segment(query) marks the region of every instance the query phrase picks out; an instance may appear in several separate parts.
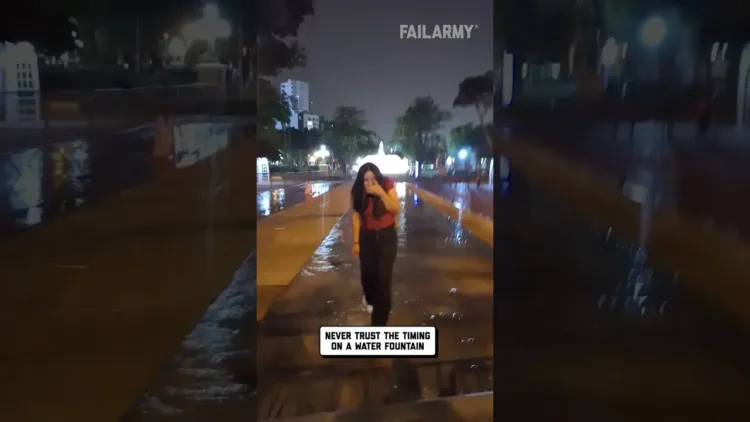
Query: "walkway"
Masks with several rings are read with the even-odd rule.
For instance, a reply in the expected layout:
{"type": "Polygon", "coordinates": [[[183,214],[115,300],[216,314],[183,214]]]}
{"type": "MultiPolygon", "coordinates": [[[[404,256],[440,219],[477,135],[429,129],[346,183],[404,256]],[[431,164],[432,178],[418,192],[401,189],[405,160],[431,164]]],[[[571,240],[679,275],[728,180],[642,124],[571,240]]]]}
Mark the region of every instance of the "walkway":
{"type": "Polygon", "coordinates": [[[653,284],[637,293],[639,301],[628,301],[628,294],[618,291],[617,283],[627,278],[630,267],[627,249],[605,242],[607,227],[588,222],[570,207],[530,187],[516,171],[510,196],[498,200],[495,208],[496,334],[504,347],[499,351],[496,392],[508,405],[498,415],[523,413],[521,420],[695,421],[714,420],[746,420],[750,414],[747,397],[750,386],[750,341],[747,332],[704,298],[690,291],[669,270],[657,268],[653,284]],[[611,309],[613,296],[619,300],[611,309]]]}
{"type": "Polygon", "coordinates": [[[10,238],[0,239],[0,254],[5,258],[1,271],[0,319],[7,339],[0,351],[0,393],[3,398],[0,420],[19,422],[56,421],[115,422],[144,388],[209,305],[227,285],[238,267],[255,246],[255,229],[252,212],[255,204],[254,185],[254,168],[249,165],[251,146],[243,142],[217,154],[216,158],[167,175],[151,184],[128,190],[74,214],[67,215],[10,238]]]}
{"type": "Polygon", "coordinates": [[[259,321],[264,317],[268,308],[276,297],[283,292],[309,259],[323,240],[350,206],[350,184],[345,184],[314,197],[309,197],[302,203],[279,213],[274,213],[267,217],[259,220],[257,235],[257,263],[257,317],[259,321]]]}
{"type": "MultiPolygon", "coordinates": [[[[464,230],[409,195],[400,186],[405,210],[399,222],[400,248],[394,278],[394,307],[390,325],[436,325],[439,330],[439,358],[406,360],[322,359],[318,353],[318,330],[321,325],[367,325],[370,318],[362,307],[357,260],[351,253],[349,215],[344,216],[319,247],[308,263],[279,299],[273,303],[260,327],[258,342],[259,391],[258,404],[258,419],[291,417],[336,410],[398,403],[491,390],[493,365],[492,286],[492,250],[467,235],[464,230]]],[[[445,420],[451,420],[450,408],[446,408],[445,420]]]]}

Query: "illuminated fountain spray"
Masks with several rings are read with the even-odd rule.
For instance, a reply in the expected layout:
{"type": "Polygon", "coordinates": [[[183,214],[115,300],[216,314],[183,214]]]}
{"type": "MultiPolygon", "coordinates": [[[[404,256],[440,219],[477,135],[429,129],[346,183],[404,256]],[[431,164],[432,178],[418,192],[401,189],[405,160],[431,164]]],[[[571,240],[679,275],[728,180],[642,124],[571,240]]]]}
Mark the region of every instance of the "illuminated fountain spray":
{"type": "Polygon", "coordinates": [[[380,169],[382,173],[392,175],[407,174],[409,171],[409,163],[408,159],[399,157],[398,155],[392,154],[386,154],[384,150],[384,145],[381,140],[377,153],[369,155],[359,158],[356,162],[357,169],[364,164],[369,162],[375,164],[380,169]]]}

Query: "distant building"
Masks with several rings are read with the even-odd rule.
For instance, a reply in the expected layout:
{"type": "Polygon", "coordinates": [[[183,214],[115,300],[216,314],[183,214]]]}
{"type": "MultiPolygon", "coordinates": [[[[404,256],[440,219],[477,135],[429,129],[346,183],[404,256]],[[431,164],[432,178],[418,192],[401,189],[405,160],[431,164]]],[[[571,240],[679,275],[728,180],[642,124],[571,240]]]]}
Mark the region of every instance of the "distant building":
{"type": "Polygon", "coordinates": [[[291,113],[290,120],[290,127],[296,129],[301,129],[299,122],[301,118],[301,114],[309,111],[310,107],[309,94],[309,87],[306,82],[290,79],[281,83],[280,90],[283,97],[286,98],[291,113]]]}
{"type": "Polygon", "coordinates": [[[33,46],[27,42],[21,42],[17,44],[7,42],[0,44],[0,120],[14,121],[19,120],[39,120],[41,116],[41,106],[38,61],[38,56],[33,46]]]}
{"type": "Polygon", "coordinates": [[[303,113],[302,116],[301,128],[310,130],[315,129],[320,129],[320,116],[310,113],[303,113]]]}

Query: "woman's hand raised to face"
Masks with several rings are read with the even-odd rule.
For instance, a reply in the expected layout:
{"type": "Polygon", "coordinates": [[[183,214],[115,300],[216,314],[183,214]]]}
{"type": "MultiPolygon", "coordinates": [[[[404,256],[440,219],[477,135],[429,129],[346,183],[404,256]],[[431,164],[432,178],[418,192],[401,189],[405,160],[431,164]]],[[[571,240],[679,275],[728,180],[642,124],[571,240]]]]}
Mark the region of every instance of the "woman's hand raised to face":
{"type": "Polygon", "coordinates": [[[381,197],[387,193],[384,190],[380,185],[376,183],[373,183],[366,186],[365,187],[367,194],[381,197]]]}

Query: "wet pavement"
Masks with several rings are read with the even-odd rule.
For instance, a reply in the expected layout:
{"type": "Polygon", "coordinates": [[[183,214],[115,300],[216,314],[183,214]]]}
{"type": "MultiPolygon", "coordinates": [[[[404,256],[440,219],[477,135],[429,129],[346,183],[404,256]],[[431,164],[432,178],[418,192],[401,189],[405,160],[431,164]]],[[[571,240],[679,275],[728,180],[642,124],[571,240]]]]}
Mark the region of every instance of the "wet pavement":
{"type": "Polygon", "coordinates": [[[162,369],[142,396],[138,398],[120,422],[152,422],[169,421],[200,422],[209,420],[226,421],[247,421],[255,410],[256,373],[255,300],[256,282],[256,261],[253,253],[235,274],[231,283],[208,309],[200,322],[190,334],[186,336],[172,360],[162,369]]]}
{"type": "Polygon", "coordinates": [[[390,325],[435,325],[439,331],[439,357],[435,359],[324,359],[319,356],[317,336],[321,325],[369,325],[369,316],[363,307],[357,258],[350,253],[350,217],[343,217],[322,243],[307,265],[277,301],[273,303],[261,324],[258,340],[258,419],[299,416],[336,410],[409,402],[492,390],[493,352],[492,300],[492,250],[470,236],[458,225],[422,203],[400,183],[396,186],[404,202],[404,212],[399,219],[399,252],[394,271],[393,291],[394,305],[390,325]]]}
{"type": "Polygon", "coordinates": [[[437,179],[433,180],[421,180],[416,183],[417,187],[425,189],[453,203],[455,207],[468,210],[490,219],[494,219],[494,205],[493,190],[492,186],[483,185],[478,188],[472,183],[446,183],[442,180],[437,179]]]}
{"type": "Polygon", "coordinates": [[[495,217],[496,318],[495,331],[499,343],[496,396],[503,401],[505,412],[525,415],[519,420],[696,421],[721,420],[746,420],[750,414],[747,400],[750,387],[750,337],[740,325],[683,286],[678,275],[666,269],[634,266],[636,249],[608,236],[608,227],[581,220],[570,208],[535,191],[516,174],[509,196],[496,198],[495,217]]]}
{"type": "Polygon", "coordinates": [[[308,198],[313,198],[323,194],[341,184],[343,182],[312,182],[310,185],[310,191],[306,193],[306,183],[299,183],[278,188],[258,186],[257,201],[257,217],[260,219],[266,217],[271,214],[281,211],[295,205],[303,202],[308,198]]]}

